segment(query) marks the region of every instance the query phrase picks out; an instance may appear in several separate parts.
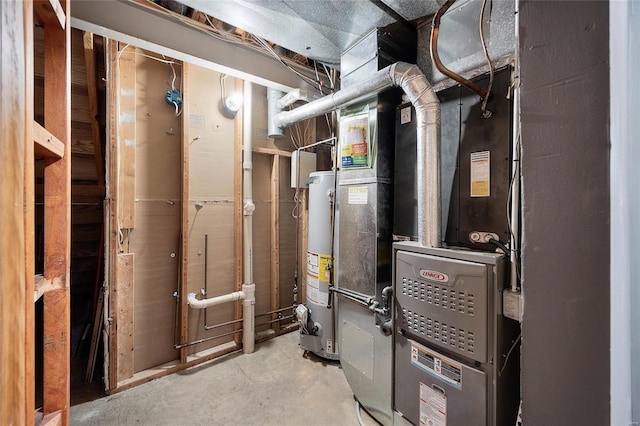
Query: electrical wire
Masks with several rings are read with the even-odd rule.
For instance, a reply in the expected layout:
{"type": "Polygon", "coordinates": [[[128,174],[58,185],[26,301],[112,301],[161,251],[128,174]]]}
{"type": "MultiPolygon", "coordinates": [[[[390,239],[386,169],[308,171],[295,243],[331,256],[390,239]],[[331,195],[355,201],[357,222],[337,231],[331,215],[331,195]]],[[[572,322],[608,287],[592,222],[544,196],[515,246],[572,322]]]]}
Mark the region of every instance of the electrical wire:
{"type": "Polygon", "coordinates": [[[365,426],[365,425],[361,416],[361,406],[358,400],[356,400],[356,413],[359,426],[365,426]]]}
{"type": "MultiPolygon", "coordinates": [[[[283,65],[288,69],[299,77],[311,84],[315,86],[320,83],[318,80],[314,80],[298,71],[285,62],[279,54],[263,39],[255,35],[251,34],[251,38],[252,37],[268,52],[275,58],[283,65]]],[[[321,90],[321,93],[326,94],[325,92],[321,90]]]]}
{"type": "Polygon", "coordinates": [[[511,250],[504,245],[504,244],[497,240],[492,238],[490,238],[488,242],[496,246],[501,249],[504,253],[506,255],[508,255],[511,251],[515,251],[513,250],[511,250]]]}
{"type": "Polygon", "coordinates": [[[486,91],[486,95],[483,100],[481,106],[482,114],[484,118],[488,118],[493,114],[486,109],[492,88],[494,79],[495,69],[492,61],[489,54],[485,36],[484,25],[484,19],[485,11],[487,0],[483,0],[481,8],[480,17],[479,29],[480,37],[483,48],[483,50],[489,66],[489,80],[488,87],[486,91]]]}
{"type": "Polygon", "coordinates": [[[506,355],[503,365],[498,373],[498,376],[501,377],[508,363],[511,354],[520,340],[521,340],[522,333],[520,331],[520,333],[516,339],[513,343],[506,355]]]}

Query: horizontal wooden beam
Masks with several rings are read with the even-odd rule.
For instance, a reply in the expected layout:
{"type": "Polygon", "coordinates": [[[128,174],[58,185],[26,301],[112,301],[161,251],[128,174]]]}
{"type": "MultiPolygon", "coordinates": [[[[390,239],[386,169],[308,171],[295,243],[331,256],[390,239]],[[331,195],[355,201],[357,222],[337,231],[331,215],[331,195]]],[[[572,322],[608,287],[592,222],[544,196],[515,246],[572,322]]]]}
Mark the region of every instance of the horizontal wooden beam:
{"type": "Polygon", "coordinates": [[[42,157],[58,159],[62,158],[64,156],[65,148],[64,144],[57,138],[42,126],[38,123],[34,121],[33,124],[33,136],[35,144],[34,149],[34,155],[38,157],[42,157]]]}
{"type": "Polygon", "coordinates": [[[287,157],[291,157],[291,152],[280,150],[268,148],[258,147],[253,147],[252,150],[253,153],[271,155],[275,155],[287,157]]]}
{"type": "Polygon", "coordinates": [[[55,22],[65,30],[66,20],[65,12],[60,3],[59,0],[34,0],[34,10],[44,25],[51,22],[55,22]]]}

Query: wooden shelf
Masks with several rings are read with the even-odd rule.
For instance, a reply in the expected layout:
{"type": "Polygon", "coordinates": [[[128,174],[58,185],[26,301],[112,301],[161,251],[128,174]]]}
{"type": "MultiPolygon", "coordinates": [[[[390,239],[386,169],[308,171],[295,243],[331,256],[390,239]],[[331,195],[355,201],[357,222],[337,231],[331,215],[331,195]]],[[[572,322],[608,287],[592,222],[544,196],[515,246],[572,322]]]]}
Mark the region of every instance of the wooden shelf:
{"type": "Polygon", "coordinates": [[[65,147],[63,143],[38,123],[34,121],[33,126],[33,136],[35,145],[34,148],[34,155],[37,157],[42,157],[58,159],[62,158],[64,155],[65,147]]]}

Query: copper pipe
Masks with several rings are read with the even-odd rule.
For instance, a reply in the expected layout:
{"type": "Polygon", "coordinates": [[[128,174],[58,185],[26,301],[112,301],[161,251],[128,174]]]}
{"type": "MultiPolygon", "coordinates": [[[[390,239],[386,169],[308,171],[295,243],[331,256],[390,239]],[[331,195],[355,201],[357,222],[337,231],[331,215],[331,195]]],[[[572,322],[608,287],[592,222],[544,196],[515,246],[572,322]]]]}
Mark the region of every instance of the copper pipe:
{"type": "Polygon", "coordinates": [[[447,0],[440,8],[435,15],[432,22],[432,27],[430,43],[430,52],[433,63],[440,72],[446,76],[467,87],[478,95],[483,100],[487,97],[487,93],[476,84],[449,69],[442,63],[438,54],[438,50],[437,46],[440,22],[441,18],[456,0],[447,0]]]}

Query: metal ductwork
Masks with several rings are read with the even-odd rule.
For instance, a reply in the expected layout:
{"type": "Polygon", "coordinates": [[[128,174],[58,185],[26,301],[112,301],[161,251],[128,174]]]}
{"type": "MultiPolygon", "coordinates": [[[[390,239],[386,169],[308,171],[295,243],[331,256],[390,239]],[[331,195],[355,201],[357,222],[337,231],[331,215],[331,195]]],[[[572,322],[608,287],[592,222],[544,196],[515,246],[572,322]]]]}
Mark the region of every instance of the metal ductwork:
{"type": "Polygon", "coordinates": [[[296,122],[314,117],[351,105],[390,88],[401,87],[416,110],[417,132],[417,166],[418,222],[418,242],[424,247],[441,247],[441,232],[440,145],[439,139],[440,125],[440,102],[427,79],[416,65],[398,62],[381,70],[363,81],[290,111],[281,112],[273,117],[271,126],[281,129],[296,122]]]}

